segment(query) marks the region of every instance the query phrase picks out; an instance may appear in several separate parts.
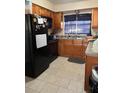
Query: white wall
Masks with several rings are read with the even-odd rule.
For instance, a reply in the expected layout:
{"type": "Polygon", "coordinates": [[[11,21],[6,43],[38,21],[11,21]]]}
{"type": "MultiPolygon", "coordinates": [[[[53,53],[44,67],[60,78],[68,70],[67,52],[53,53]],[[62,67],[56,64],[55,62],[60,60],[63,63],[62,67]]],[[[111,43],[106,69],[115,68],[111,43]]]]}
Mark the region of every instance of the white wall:
{"type": "Polygon", "coordinates": [[[47,0],[32,0],[32,4],[33,3],[46,8],[50,10],[54,10],[53,7],[53,3],[52,3],[47,0]]]}
{"type": "Polygon", "coordinates": [[[84,9],[96,7],[98,7],[98,0],[83,0],[85,1],[71,2],[73,3],[69,2],[71,3],[60,4],[54,5],[54,10],[57,11],[67,11],[71,10],[84,9]]]}
{"type": "Polygon", "coordinates": [[[50,2],[47,0],[32,0],[32,2],[41,6],[49,9],[57,12],[58,11],[67,11],[71,10],[84,9],[96,7],[98,6],[98,0],[87,0],[75,2],[73,2],[62,4],[54,4],[50,2]]]}

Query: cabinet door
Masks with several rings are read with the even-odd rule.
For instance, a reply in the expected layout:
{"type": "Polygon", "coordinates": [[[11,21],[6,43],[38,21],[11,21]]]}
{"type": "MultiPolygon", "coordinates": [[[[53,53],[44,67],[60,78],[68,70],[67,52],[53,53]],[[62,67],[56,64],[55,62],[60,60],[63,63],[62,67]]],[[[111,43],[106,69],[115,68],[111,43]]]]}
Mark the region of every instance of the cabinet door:
{"type": "Polygon", "coordinates": [[[36,14],[36,5],[32,4],[32,13],[35,14],[36,14]]]}
{"type": "Polygon", "coordinates": [[[83,56],[83,46],[82,48],[83,44],[83,41],[81,40],[73,40],[73,57],[75,57],[82,58],[83,56]]]}
{"type": "Polygon", "coordinates": [[[54,25],[55,21],[54,23],[55,19],[54,21],[54,12],[51,12],[52,24],[52,28],[53,30],[55,26],[54,25]]]}
{"type": "Polygon", "coordinates": [[[50,11],[48,10],[46,10],[46,16],[49,17],[50,17],[50,11]]]}
{"type": "Polygon", "coordinates": [[[37,6],[37,14],[40,15],[42,14],[40,13],[41,11],[41,7],[39,6],[37,6]]]}
{"type": "Polygon", "coordinates": [[[67,56],[72,57],[73,55],[73,45],[64,45],[64,55],[67,56]]]}
{"type": "Polygon", "coordinates": [[[73,57],[82,58],[83,54],[83,50],[82,45],[73,45],[73,57]]]}
{"type": "Polygon", "coordinates": [[[39,6],[38,6],[34,4],[32,4],[32,13],[35,14],[40,15],[40,11],[41,11],[39,6]]]}
{"type": "Polygon", "coordinates": [[[59,40],[58,43],[58,54],[61,56],[65,55],[64,54],[64,49],[63,44],[63,40],[59,40]]]}
{"type": "Polygon", "coordinates": [[[64,40],[64,54],[65,56],[69,56],[72,57],[73,55],[73,40],[64,40]]]}
{"type": "Polygon", "coordinates": [[[93,10],[92,8],[92,28],[98,28],[98,8],[94,8],[93,10]]]}
{"type": "Polygon", "coordinates": [[[83,43],[83,41],[81,40],[73,40],[73,44],[78,45],[82,45],[83,43]]]}
{"type": "Polygon", "coordinates": [[[91,74],[92,70],[92,68],[94,65],[98,65],[98,57],[87,56],[86,60],[85,69],[85,86],[84,87],[87,92],[90,88],[89,87],[89,78],[91,74]]]}
{"type": "Polygon", "coordinates": [[[41,7],[40,11],[40,15],[43,16],[44,16],[44,8],[41,7]]]}
{"type": "Polygon", "coordinates": [[[61,25],[62,17],[62,13],[58,12],[56,13],[54,13],[54,29],[61,29],[61,25]]]}

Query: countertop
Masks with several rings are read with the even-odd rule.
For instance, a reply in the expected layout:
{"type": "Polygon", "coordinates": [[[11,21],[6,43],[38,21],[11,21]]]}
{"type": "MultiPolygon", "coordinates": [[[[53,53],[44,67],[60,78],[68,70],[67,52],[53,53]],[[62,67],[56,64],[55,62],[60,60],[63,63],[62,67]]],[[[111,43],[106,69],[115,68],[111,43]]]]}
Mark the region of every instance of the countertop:
{"type": "Polygon", "coordinates": [[[48,43],[51,43],[59,41],[56,39],[52,39],[54,40],[48,40],[48,43]]]}
{"type": "Polygon", "coordinates": [[[85,52],[87,56],[91,56],[96,57],[98,56],[98,48],[96,47],[98,47],[97,43],[99,42],[95,41],[92,41],[90,42],[89,42],[85,52]]]}
{"type": "Polygon", "coordinates": [[[75,40],[82,40],[86,38],[86,36],[56,36],[57,39],[62,39],[75,40]]]}

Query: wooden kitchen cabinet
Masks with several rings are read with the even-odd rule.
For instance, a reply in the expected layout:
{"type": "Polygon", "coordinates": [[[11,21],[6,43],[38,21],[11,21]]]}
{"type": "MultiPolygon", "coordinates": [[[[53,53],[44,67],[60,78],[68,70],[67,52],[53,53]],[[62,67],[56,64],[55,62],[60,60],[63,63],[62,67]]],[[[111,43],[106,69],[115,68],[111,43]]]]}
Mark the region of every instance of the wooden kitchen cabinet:
{"type": "Polygon", "coordinates": [[[40,9],[41,13],[40,14],[41,16],[45,16],[46,11],[45,10],[45,9],[41,7],[40,9]]]}
{"type": "Polygon", "coordinates": [[[86,53],[85,52],[88,45],[88,41],[85,37],[85,39],[83,39],[83,46],[82,44],[83,49],[82,56],[83,54],[83,59],[86,63],[86,53]]]}
{"type": "Polygon", "coordinates": [[[73,45],[73,57],[82,58],[83,54],[82,56],[83,52],[83,48],[82,45],[73,45]]]}
{"type": "Polygon", "coordinates": [[[73,51],[74,53],[73,49],[73,45],[64,45],[64,56],[71,57],[73,56],[73,51]]]}
{"type": "Polygon", "coordinates": [[[52,29],[62,29],[62,27],[61,23],[63,20],[63,13],[59,12],[54,12],[45,8],[35,4],[32,4],[32,13],[35,14],[42,16],[44,16],[52,18],[52,29]]]}
{"type": "Polygon", "coordinates": [[[62,52],[64,52],[63,39],[59,39],[58,42],[58,54],[62,56],[65,54],[62,52]]]}
{"type": "Polygon", "coordinates": [[[98,28],[98,8],[93,8],[92,11],[92,28],[98,28]]]}
{"type": "Polygon", "coordinates": [[[54,29],[54,12],[51,12],[52,24],[52,29],[54,29]]]}
{"type": "Polygon", "coordinates": [[[64,40],[63,44],[64,48],[64,56],[73,56],[73,41],[71,40],[64,40]]]}
{"type": "Polygon", "coordinates": [[[65,40],[67,39],[64,40],[64,45],[72,45],[73,44],[73,40],[67,40],[69,39],[65,40]]]}
{"type": "Polygon", "coordinates": [[[35,14],[42,16],[51,17],[51,12],[53,12],[49,10],[38,5],[34,4],[32,4],[32,13],[35,14]]]}
{"type": "Polygon", "coordinates": [[[82,60],[83,56],[82,58],[83,54],[83,49],[82,44],[82,40],[75,40],[71,39],[73,40],[69,39],[71,40],[63,39],[61,40],[59,40],[59,48],[58,46],[59,52],[60,57],[61,56],[72,57],[81,58],[82,60]]]}
{"type": "Polygon", "coordinates": [[[36,13],[35,6],[36,5],[32,4],[32,13],[35,14],[36,13]]]}
{"type": "Polygon", "coordinates": [[[91,74],[92,70],[92,68],[93,66],[98,65],[98,57],[88,56],[86,58],[85,71],[85,86],[84,87],[85,91],[87,91],[89,93],[88,90],[89,92],[89,78],[91,74]]]}
{"type": "Polygon", "coordinates": [[[82,48],[83,44],[83,41],[81,40],[73,40],[73,57],[75,57],[82,58],[83,54],[82,56],[83,52],[83,46],[82,48]]]}
{"type": "Polygon", "coordinates": [[[41,9],[40,11],[40,7],[34,4],[32,4],[32,13],[35,14],[40,15],[41,9]]]}
{"type": "Polygon", "coordinates": [[[72,50],[73,46],[72,45],[72,41],[70,40],[60,39],[58,42],[58,52],[60,56],[72,56],[72,50]]]}
{"type": "Polygon", "coordinates": [[[54,23],[54,29],[62,29],[61,23],[63,20],[63,14],[60,12],[55,12],[54,15],[54,19],[53,17],[54,23]]]}
{"type": "Polygon", "coordinates": [[[43,16],[50,17],[50,11],[44,8],[42,11],[44,11],[44,12],[43,16]]]}

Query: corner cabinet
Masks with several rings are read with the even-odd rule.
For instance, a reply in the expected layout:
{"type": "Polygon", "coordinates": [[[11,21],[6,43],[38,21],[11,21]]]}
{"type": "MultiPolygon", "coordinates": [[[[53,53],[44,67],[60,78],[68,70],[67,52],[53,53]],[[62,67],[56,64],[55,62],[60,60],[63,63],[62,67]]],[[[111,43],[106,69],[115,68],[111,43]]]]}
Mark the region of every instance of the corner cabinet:
{"type": "Polygon", "coordinates": [[[59,12],[55,12],[54,15],[54,19],[53,17],[54,23],[54,29],[62,29],[62,24],[61,24],[63,20],[63,13],[59,12]]]}
{"type": "Polygon", "coordinates": [[[98,28],[98,8],[93,8],[92,11],[92,28],[98,28]]]}

